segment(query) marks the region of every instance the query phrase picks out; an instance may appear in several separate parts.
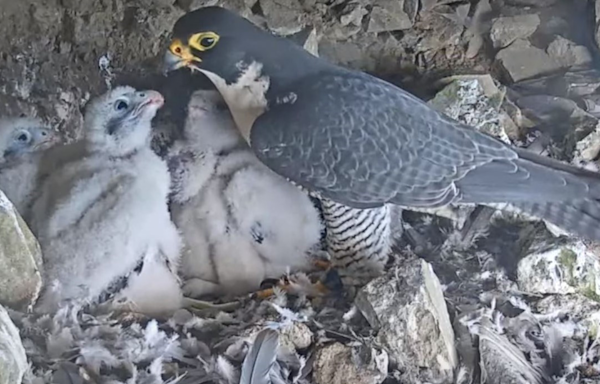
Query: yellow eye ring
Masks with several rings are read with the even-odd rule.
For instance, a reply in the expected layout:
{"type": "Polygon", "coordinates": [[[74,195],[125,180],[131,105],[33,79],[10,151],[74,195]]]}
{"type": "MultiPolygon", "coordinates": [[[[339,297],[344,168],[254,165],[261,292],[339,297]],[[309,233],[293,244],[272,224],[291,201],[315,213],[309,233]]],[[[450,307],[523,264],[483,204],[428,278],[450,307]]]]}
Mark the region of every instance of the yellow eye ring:
{"type": "Polygon", "coordinates": [[[189,45],[195,49],[201,51],[206,51],[213,48],[217,43],[219,39],[219,35],[215,33],[211,32],[202,32],[192,36],[189,41],[189,45]]]}

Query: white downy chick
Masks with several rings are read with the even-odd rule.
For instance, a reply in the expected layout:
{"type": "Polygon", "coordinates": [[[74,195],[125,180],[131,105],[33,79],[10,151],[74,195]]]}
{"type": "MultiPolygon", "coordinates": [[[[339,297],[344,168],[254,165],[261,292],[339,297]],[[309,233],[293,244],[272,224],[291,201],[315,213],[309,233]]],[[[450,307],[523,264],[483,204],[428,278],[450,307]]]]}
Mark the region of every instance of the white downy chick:
{"type": "Polygon", "coordinates": [[[288,272],[302,271],[310,267],[310,254],[320,251],[323,226],[319,211],[306,194],[270,170],[259,161],[237,131],[235,123],[217,91],[197,91],[192,96],[188,106],[188,114],[184,132],[185,139],[176,143],[168,155],[168,161],[173,180],[171,208],[173,219],[184,239],[181,274],[184,279],[184,293],[194,297],[210,295],[234,295],[247,293],[259,289],[261,281],[267,278],[278,278],[288,272]]]}
{"type": "Polygon", "coordinates": [[[164,102],[162,95],[154,91],[136,91],[133,87],[124,86],[113,89],[89,102],[85,115],[83,144],[85,148],[83,156],[57,169],[45,179],[33,202],[29,223],[41,246],[45,265],[44,276],[45,287],[35,309],[42,312],[53,312],[66,300],[96,303],[103,293],[123,277],[129,275],[126,288],[117,294],[116,299],[125,299],[133,304],[137,311],[149,314],[167,312],[179,307],[180,291],[176,274],[166,272],[165,268],[177,269],[181,240],[170,218],[167,203],[170,179],[166,163],[150,149],[151,121],[164,102]]]}
{"type": "Polygon", "coordinates": [[[5,117],[0,119],[0,190],[2,190],[17,209],[21,215],[25,214],[25,209],[35,189],[39,160],[44,150],[48,149],[57,142],[57,135],[39,119],[27,117],[5,117]]]}

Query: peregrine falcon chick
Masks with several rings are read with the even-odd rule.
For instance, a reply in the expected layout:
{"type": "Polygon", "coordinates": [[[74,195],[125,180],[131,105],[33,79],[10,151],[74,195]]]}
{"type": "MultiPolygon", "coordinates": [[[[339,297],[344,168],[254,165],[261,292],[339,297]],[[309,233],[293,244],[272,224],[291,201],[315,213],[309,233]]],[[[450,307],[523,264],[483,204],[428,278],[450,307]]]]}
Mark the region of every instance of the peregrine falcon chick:
{"type": "Polygon", "coordinates": [[[38,169],[38,161],[44,150],[50,147],[57,142],[57,135],[40,120],[28,117],[22,117],[16,118],[6,117],[0,119],[0,188],[14,205],[22,216],[25,212],[25,208],[35,188],[38,169]]]}
{"type": "Polygon", "coordinates": [[[86,149],[81,158],[69,162],[49,175],[43,182],[41,191],[32,203],[30,225],[41,245],[45,266],[44,275],[45,287],[36,309],[41,312],[53,312],[66,300],[97,303],[104,292],[122,277],[130,275],[127,286],[116,298],[125,298],[133,302],[137,311],[150,314],[177,308],[180,294],[176,276],[161,269],[167,267],[176,268],[179,256],[180,238],[168,212],[167,200],[169,191],[170,179],[166,163],[150,149],[151,122],[157,111],[164,103],[162,95],[154,91],[136,91],[133,87],[123,86],[114,89],[89,102],[85,115],[83,143],[86,149]],[[140,276],[130,276],[141,263],[140,276]],[[164,256],[169,263],[159,263],[164,256]],[[151,279],[151,284],[143,284],[151,279]]]}
{"type": "Polygon", "coordinates": [[[193,94],[188,106],[188,115],[184,131],[185,139],[175,144],[168,156],[169,168],[172,174],[172,216],[183,237],[184,245],[181,273],[184,280],[184,293],[196,297],[207,295],[242,294],[257,290],[264,278],[277,278],[289,271],[302,270],[310,266],[310,253],[319,251],[323,229],[319,211],[307,195],[270,170],[259,161],[240,135],[232,118],[217,91],[198,91],[193,94]]]}

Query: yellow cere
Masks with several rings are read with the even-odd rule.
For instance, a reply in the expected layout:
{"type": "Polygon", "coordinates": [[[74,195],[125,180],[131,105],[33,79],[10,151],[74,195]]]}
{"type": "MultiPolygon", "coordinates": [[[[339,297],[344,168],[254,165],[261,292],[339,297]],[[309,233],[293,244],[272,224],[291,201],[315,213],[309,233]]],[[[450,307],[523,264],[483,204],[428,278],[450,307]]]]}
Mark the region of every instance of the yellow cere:
{"type": "Polygon", "coordinates": [[[182,59],[184,65],[188,65],[194,62],[201,62],[201,59],[194,56],[189,47],[184,45],[179,39],[174,39],[171,43],[169,47],[170,52],[174,55],[182,59]]]}

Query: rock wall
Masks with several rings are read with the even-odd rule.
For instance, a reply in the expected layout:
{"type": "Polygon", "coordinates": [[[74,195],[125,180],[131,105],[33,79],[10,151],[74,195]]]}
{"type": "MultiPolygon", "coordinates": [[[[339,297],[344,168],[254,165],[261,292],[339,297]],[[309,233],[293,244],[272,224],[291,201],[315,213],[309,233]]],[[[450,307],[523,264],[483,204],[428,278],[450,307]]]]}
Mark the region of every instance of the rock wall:
{"type": "Polygon", "coordinates": [[[163,48],[173,23],[184,11],[168,1],[154,0],[114,1],[71,0],[13,1],[3,1],[0,19],[0,33],[3,37],[0,43],[0,114],[36,114],[49,121],[56,127],[67,134],[67,140],[73,137],[81,119],[81,108],[91,95],[102,91],[119,75],[125,73],[143,73],[143,67],[149,67],[163,48]]]}
{"type": "MultiPolygon", "coordinates": [[[[172,89],[188,88],[190,80],[185,74],[176,74],[167,78],[158,74],[160,59],[168,42],[170,30],[177,18],[187,11],[201,6],[217,4],[217,1],[175,0],[1,0],[3,10],[0,16],[0,108],[0,114],[35,114],[48,121],[70,140],[75,138],[82,118],[81,109],[89,97],[105,90],[108,85],[125,81],[155,88],[165,93],[170,102],[162,113],[169,114],[170,106],[180,106],[180,99],[173,97],[172,89]]],[[[381,74],[393,75],[401,72],[409,76],[431,71],[448,71],[451,63],[453,72],[476,66],[463,56],[468,47],[461,38],[468,30],[462,21],[450,19],[443,15],[454,13],[455,9],[443,4],[434,8],[431,1],[406,0],[400,1],[380,0],[372,4],[368,1],[346,2],[326,2],[321,0],[225,0],[222,5],[236,10],[282,35],[305,34],[315,28],[318,32],[320,54],[339,63],[381,74]]],[[[205,86],[204,82],[196,75],[194,87],[205,86]]]]}

